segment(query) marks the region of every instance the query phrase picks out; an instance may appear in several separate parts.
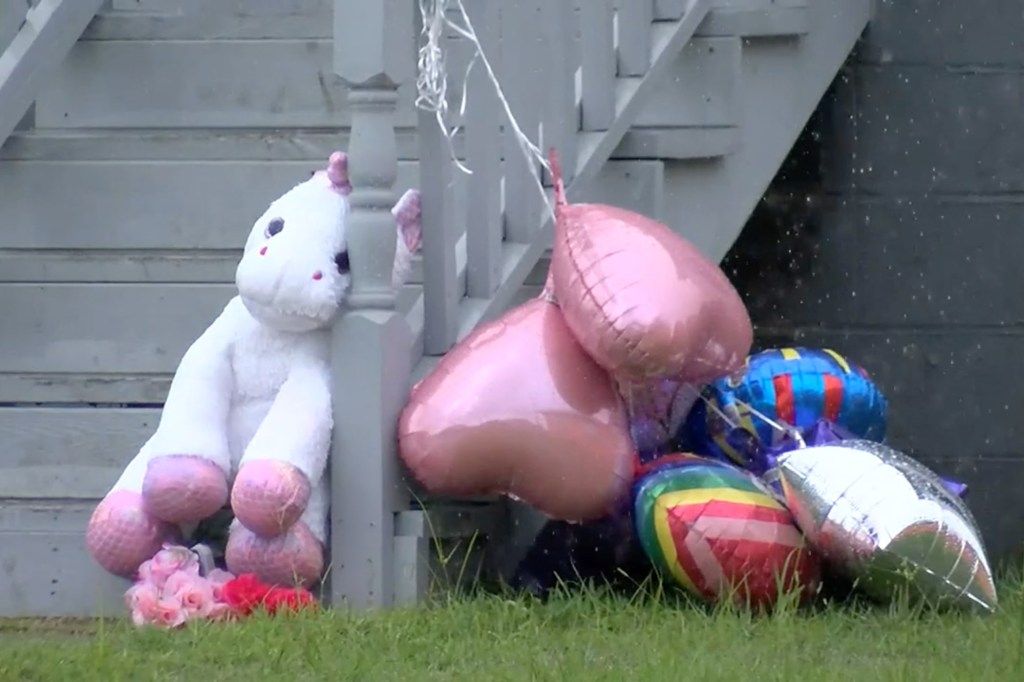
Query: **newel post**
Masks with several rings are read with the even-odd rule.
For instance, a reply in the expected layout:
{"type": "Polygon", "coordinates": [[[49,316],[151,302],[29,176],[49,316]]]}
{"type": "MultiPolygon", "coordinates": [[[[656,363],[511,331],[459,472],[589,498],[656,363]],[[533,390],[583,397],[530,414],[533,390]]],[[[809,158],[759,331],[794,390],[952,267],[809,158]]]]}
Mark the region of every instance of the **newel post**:
{"type": "Polygon", "coordinates": [[[352,277],[348,310],[335,321],[332,337],[332,362],[334,425],[331,459],[331,552],[330,593],[333,606],[374,607],[390,605],[394,599],[393,563],[394,513],[402,506],[405,493],[396,450],[397,418],[407,399],[412,336],[404,317],[396,312],[391,276],[396,244],[396,227],[390,211],[397,199],[394,189],[398,169],[395,118],[398,85],[411,76],[416,59],[413,26],[414,0],[334,0],[334,71],[348,84],[348,109],[351,114],[349,161],[351,215],[346,229],[352,277]]]}

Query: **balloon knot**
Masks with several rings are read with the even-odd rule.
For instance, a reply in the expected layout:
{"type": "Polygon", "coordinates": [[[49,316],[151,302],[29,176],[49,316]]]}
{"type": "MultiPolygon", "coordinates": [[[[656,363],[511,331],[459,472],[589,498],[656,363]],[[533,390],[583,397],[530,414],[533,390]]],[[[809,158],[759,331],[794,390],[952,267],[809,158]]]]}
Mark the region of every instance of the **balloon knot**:
{"type": "Polygon", "coordinates": [[[549,151],[549,163],[554,186],[555,206],[566,206],[567,204],[564,185],[562,177],[562,172],[557,152],[553,146],[549,151]]]}

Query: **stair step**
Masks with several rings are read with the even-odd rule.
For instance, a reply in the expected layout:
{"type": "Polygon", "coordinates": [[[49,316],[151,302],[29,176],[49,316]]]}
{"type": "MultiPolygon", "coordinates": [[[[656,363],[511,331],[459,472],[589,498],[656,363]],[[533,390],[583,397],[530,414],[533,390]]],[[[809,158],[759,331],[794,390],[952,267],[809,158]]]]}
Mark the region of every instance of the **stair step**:
{"type": "MultiPolygon", "coordinates": [[[[79,41],[41,90],[36,101],[36,125],[41,128],[173,128],[183,127],[246,128],[318,128],[347,127],[350,123],[346,87],[333,71],[333,46],[329,39],[278,39],[273,40],[79,41]]],[[[415,84],[409,80],[400,89],[396,125],[413,128],[417,119],[413,103],[415,84]]],[[[453,66],[466,62],[467,53],[456,51],[451,55],[453,66]]],[[[452,82],[453,97],[459,98],[457,79],[452,82]]]]}
{"type": "MultiPolygon", "coordinates": [[[[567,181],[566,194],[570,201],[578,201],[578,193],[597,175],[651,100],[678,64],[677,60],[691,40],[696,29],[711,7],[711,0],[690,0],[687,11],[677,21],[655,21],[651,24],[648,67],[643,77],[616,77],[614,81],[613,120],[605,131],[579,131],[574,142],[576,149],[573,176],[567,181]]],[[[541,220],[540,231],[517,253],[505,253],[500,266],[500,287],[488,297],[466,297],[457,303],[457,319],[453,321],[455,334],[447,343],[456,342],[481,324],[497,317],[504,311],[543,252],[552,227],[550,219],[541,220]]]]}
{"type": "Polygon", "coordinates": [[[795,37],[807,34],[810,26],[810,9],[808,0],[725,0],[716,4],[698,29],[697,35],[706,37],[719,36],[735,36],[743,38],[795,37]]]}
{"type": "Polygon", "coordinates": [[[635,123],[636,128],[668,126],[726,126],[737,127],[740,122],[737,111],[742,53],[742,39],[735,37],[693,38],[684,48],[650,100],[643,108],[635,123]]]}
{"type": "MultiPolygon", "coordinates": [[[[15,134],[0,150],[0,204],[5,208],[4,229],[0,231],[0,281],[129,282],[232,282],[241,246],[252,223],[270,201],[323,165],[333,146],[347,141],[325,132],[241,131],[225,134],[194,131],[102,132],[49,134],[36,131],[15,134]],[[49,188],[61,187],[61,201],[53,201],[49,188]]],[[[660,176],[642,172],[648,168],[660,168],[660,161],[609,161],[592,182],[594,196],[607,196],[639,210],[658,211],[662,197],[660,176]]],[[[419,162],[405,154],[398,167],[397,193],[418,185],[419,162]]],[[[406,152],[416,152],[411,130],[404,145],[406,152]]]]}
{"type": "Polygon", "coordinates": [[[332,30],[333,0],[260,0],[230,3],[231,7],[225,8],[226,3],[149,2],[142,0],[128,0],[115,4],[115,8],[101,11],[83,34],[84,40],[184,40],[290,38],[330,38],[332,30]]]}
{"type": "MultiPolygon", "coordinates": [[[[282,38],[261,40],[84,40],[77,43],[69,56],[41,90],[36,102],[36,126],[47,130],[216,128],[249,129],[295,128],[329,130],[350,126],[346,87],[333,71],[333,49],[330,39],[302,39],[282,38]],[[124,83],[138,83],[138,87],[125,88],[124,83]]],[[[636,127],[692,128],[700,126],[718,127],[738,125],[735,106],[741,44],[735,36],[691,39],[675,60],[651,102],[644,106],[635,123],[636,127]]],[[[396,126],[414,129],[418,119],[413,103],[414,83],[408,82],[400,87],[396,126]]],[[[471,53],[465,41],[451,40],[448,65],[453,74],[463,71],[471,53]]],[[[628,101],[641,78],[620,78],[616,84],[621,102],[628,101]]],[[[686,155],[683,130],[665,148],[686,155]]],[[[461,81],[457,78],[449,81],[450,101],[457,102],[461,96],[461,81]]],[[[655,33],[671,31],[669,22],[654,23],[655,33]]]]}
{"type": "Polygon", "coordinates": [[[722,157],[735,152],[739,146],[740,135],[739,126],[712,126],[698,127],[675,127],[635,128],[630,130],[623,139],[612,158],[682,160],[722,157]]]}
{"type": "MultiPolygon", "coordinates": [[[[347,149],[350,130],[334,128],[325,129],[239,128],[232,129],[174,128],[168,129],[56,129],[15,131],[0,148],[0,161],[306,161],[320,162],[336,149],[347,149]]],[[[627,133],[612,155],[612,159],[686,159],[724,156],[734,151],[739,134],[736,126],[715,123],[710,125],[683,125],[634,128],[627,133]]],[[[397,129],[397,152],[399,160],[416,160],[419,156],[418,138],[415,128],[397,129]]],[[[455,153],[462,158],[464,137],[460,131],[454,138],[455,153]]]]}

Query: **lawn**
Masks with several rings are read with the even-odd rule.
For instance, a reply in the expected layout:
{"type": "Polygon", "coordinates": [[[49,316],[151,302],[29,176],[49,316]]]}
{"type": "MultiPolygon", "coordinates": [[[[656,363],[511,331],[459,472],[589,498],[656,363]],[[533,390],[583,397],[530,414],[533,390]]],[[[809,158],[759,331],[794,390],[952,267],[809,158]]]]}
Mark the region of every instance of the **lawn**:
{"type": "Polygon", "coordinates": [[[871,680],[989,681],[1024,680],[1024,590],[1016,583],[1002,586],[1002,612],[993,616],[924,613],[905,607],[837,606],[799,610],[784,608],[770,616],[700,609],[663,596],[618,597],[597,591],[555,597],[545,604],[496,596],[453,599],[435,605],[365,614],[327,612],[254,619],[232,624],[203,624],[172,632],[134,629],[126,620],[88,621],[11,621],[0,625],[0,680],[26,682],[41,680],[107,681],[184,680],[199,682],[276,680],[387,681],[471,680],[478,682],[507,680],[666,681],[871,680]]]}

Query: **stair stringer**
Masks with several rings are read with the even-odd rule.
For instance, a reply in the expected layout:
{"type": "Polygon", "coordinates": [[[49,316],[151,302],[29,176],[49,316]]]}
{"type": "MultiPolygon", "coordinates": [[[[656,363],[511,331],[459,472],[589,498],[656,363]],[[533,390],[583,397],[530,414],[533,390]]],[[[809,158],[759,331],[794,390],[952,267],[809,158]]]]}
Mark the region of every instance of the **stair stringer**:
{"type": "Polygon", "coordinates": [[[734,153],[714,159],[665,162],[664,213],[662,219],[716,262],[720,262],[732,246],[827,89],[845,62],[871,17],[872,0],[818,0],[810,5],[810,31],[796,40],[748,40],[744,46],[738,106],[740,111],[739,141],[734,153]]]}

